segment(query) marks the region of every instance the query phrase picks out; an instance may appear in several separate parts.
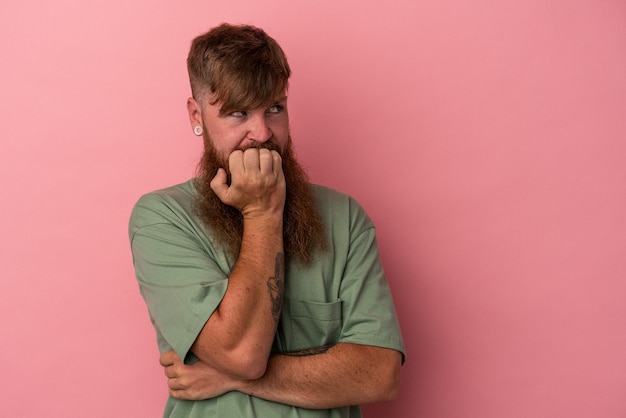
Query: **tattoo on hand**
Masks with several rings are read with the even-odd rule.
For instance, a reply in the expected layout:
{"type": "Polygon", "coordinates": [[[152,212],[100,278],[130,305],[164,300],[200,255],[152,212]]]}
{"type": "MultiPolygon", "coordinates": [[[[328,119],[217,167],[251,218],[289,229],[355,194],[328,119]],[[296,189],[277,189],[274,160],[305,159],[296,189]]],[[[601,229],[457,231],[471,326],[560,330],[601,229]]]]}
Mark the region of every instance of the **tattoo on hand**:
{"type": "Polygon", "coordinates": [[[284,290],[284,273],[285,265],[283,253],[278,253],[275,262],[275,275],[269,278],[267,284],[272,306],[272,316],[277,323],[279,320],[282,307],[282,303],[284,290]]]}

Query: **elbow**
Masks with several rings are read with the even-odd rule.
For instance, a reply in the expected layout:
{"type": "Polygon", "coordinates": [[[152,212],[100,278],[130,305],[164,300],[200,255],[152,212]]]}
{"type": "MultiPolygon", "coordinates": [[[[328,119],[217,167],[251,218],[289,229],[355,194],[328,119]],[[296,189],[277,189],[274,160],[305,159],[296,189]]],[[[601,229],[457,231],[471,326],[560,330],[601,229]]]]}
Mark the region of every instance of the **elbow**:
{"type": "Polygon", "coordinates": [[[220,355],[210,354],[201,352],[195,353],[201,361],[213,365],[222,372],[234,378],[241,380],[256,380],[260,378],[265,374],[268,364],[269,356],[264,356],[248,350],[233,350],[228,352],[224,352],[220,355]]]}
{"type": "Polygon", "coordinates": [[[401,360],[399,361],[392,361],[385,367],[385,371],[381,373],[382,378],[379,383],[378,402],[389,402],[395,400],[399,393],[401,377],[401,360]]]}
{"type": "Polygon", "coordinates": [[[267,370],[270,353],[253,346],[246,346],[242,345],[228,353],[229,364],[233,371],[233,375],[242,380],[256,380],[262,377],[267,370]]]}
{"type": "Polygon", "coordinates": [[[396,399],[399,391],[400,385],[400,378],[399,373],[387,383],[384,388],[381,392],[381,402],[390,402],[396,399]]]}
{"type": "Polygon", "coordinates": [[[270,350],[261,348],[257,345],[244,344],[230,345],[223,345],[219,347],[215,344],[211,345],[203,343],[198,338],[192,347],[192,351],[201,361],[234,378],[241,380],[254,380],[258,379],[264,375],[268,366],[270,350]]]}
{"type": "Polygon", "coordinates": [[[256,380],[262,377],[266,371],[268,363],[268,358],[252,354],[239,361],[233,361],[234,373],[239,379],[246,380],[256,380]]]}
{"type": "Polygon", "coordinates": [[[391,378],[386,381],[381,383],[378,389],[376,398],[374,402],[390,402],[396,399],[399,391],[400,383],[399,373],[398,375],[391,378]]]}

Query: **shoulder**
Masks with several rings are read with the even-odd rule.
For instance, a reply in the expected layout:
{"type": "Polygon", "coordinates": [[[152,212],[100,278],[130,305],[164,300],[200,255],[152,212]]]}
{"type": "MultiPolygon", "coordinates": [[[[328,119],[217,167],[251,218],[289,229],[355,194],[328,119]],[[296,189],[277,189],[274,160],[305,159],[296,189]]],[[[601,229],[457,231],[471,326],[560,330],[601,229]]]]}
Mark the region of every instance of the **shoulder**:
{"type": "Polygon", "coordinates": [[[196,195],[196,191],[192,179],[183,183],[147,193],[140,197],[134,206],[131,214],[130,223],[131,228],[138,228],[152,224],[158,223],[169,222],[177,218],[191,216],[193,212],[193,204],[196,195]]]}
{"type": "Polygon", "coordinates": [[[341,206],[359,205],[350,195],[349,195],[329,187],[316,184],[312,184],[310,185],[317,203],[323,206],[329,205],[342,207],[341,206]]]}
{"type": "Polygon", "coordinates": [[[328,187],[315,184],[310,184],[321,215],[326,222],[332,226],[336,226],[344,224],[351,230],[362,230],[374,227],[373,223],[360,203],[354,198],[347,194],[328,187]]]}

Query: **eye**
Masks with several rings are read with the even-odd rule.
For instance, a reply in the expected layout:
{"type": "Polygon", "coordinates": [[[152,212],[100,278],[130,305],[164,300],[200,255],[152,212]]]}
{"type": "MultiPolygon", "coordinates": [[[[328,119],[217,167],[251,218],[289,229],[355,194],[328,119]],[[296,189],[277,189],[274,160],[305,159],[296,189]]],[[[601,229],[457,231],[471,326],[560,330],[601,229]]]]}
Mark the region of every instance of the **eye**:
{"type": "Polygon", "coordinates": [[[228,115],[238,118],[242,118],[246,116],[247,114],[247,112],[245,111],[235,111],[233,112],[232,112],[228,115]]]}
{"type": "Polygon", "coordinates": [[[284,108],[284,106],[280,104],[277,104],[272,106],[268,109],[268,113],[280,113],[284,108]]]}

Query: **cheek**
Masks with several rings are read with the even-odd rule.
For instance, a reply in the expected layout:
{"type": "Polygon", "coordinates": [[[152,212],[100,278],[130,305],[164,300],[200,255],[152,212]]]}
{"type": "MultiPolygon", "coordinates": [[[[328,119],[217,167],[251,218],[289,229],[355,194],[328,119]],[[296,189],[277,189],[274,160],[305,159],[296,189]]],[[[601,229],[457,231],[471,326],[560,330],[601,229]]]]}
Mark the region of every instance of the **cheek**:
{"type": "Polygon", "coordinates": [[[211,143],[218,154],[228,157],[232,151],[238,148],[245,137],[245,135],[241,134],[238,130],[230,128],[232,129],[216,129],[211,131],[210,134],[211,143]]]}
{"type": "Polygon", "coordinates": [[[276,141],[281,143],[281,145],[285,143],[288,139],[289,135],[289,124],[287,119],[286,121],[279,123],[278,123],[273,127],[272,131],[276,139],[276,141]]]}

